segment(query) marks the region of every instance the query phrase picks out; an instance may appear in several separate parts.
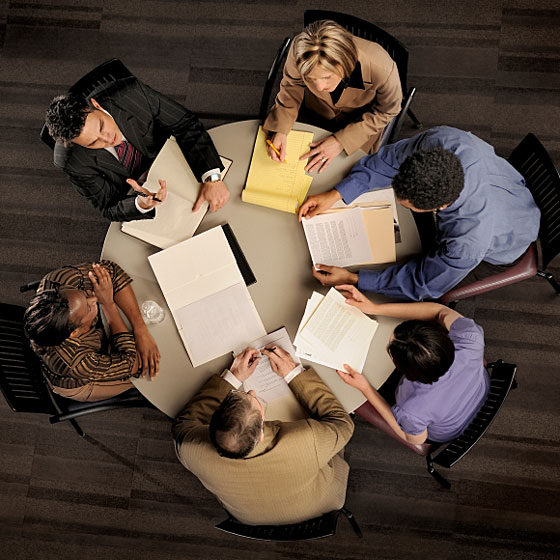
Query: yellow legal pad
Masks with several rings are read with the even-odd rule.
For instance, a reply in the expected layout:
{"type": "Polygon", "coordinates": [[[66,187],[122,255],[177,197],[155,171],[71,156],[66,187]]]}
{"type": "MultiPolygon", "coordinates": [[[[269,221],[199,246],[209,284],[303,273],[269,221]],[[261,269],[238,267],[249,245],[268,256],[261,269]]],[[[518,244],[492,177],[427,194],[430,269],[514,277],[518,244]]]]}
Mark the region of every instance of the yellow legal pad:
{"type": "Polygon", "coordinates": [[[291,130],[287,137],[287,163],[279,163],[271,160],[267,152],[266,135],[260,125],[257,135],[246,184],[242,194],[242,201],[287,212],[296,213],[298,208],[305,199],[313,178],[305,174],[306,160],[299,161],[299,157],[309,151],[310,144],[313,140],[313,133],[291,130]]]}

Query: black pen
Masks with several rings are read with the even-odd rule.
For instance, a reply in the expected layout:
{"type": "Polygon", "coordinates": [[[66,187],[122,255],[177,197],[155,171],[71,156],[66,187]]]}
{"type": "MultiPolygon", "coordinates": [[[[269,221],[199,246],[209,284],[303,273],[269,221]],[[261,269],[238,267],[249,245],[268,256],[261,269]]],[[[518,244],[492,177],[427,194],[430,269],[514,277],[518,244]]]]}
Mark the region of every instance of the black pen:
{"type": "Polygon", "coordinates": [[[162,200],[158,199],[155,195],[149,194],[143,193],[145,192],[135,191],[137,195],[143,197],[147,198],[148,197],[152,197],[153,200],[157,202],[163,202],[162,200]]]}

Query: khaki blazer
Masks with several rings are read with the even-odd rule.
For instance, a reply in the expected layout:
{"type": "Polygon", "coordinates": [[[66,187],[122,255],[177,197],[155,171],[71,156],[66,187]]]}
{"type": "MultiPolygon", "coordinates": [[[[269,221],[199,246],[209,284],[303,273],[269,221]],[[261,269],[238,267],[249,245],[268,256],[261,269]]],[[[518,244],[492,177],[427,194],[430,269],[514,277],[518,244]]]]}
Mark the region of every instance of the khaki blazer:
{"type": "Polygon", "coordinates": [[[231,459],[220,456],[210,441],[208,424],[213,413],[233,386],[215,374],[178,416],[172,428],[177,455],[182,464],[200,479],[206,488],[216,496],[226,509],[240,521],[249,524],[278,524],[293,523],[309,519],[344,506],[349,468],[341,452],[353,433],[353,422],[330,390],[312,369],[299,374],[289,385],[301,405],[311,414],[309,419],[292,422],[268,421],[264,422],[264,438],[246,459],[231,459]]]}
{"type": "Polygon", "coordinates": [[[286,58],[283,77],[276,100],[263,126],[265,130],[287,134],[292,128],[303,101],[305,108],[324,119],[340,122],[342,128],[333,134],[341,144],[346,153],[350,154],[360,148],[368,153],[374,153],[386,125],[400,112],[402,100],[402,90],[397,67],[389,55],[379,44],[363,39],[354,37],[361,66],[364,89],[347,87],[336,104],[333,104],[330,92],[318,92],[312,82],[301,76],[295,62],[295,39],[286,58]]]}

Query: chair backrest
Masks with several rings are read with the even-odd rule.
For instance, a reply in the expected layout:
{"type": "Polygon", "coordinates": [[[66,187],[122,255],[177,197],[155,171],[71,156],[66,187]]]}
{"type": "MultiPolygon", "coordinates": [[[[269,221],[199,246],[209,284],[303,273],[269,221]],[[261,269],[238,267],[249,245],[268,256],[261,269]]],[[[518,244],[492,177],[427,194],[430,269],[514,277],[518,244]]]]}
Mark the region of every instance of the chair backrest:
{"type": "Polygon", "coordinates": [[[338,12],[323,10],[306,10],[304,13],[304,27],[316,21],[328,19],[334,21],[349,31],[356,36],[380,44],[388,53],[395,62],[397,66],[404,97],[407,93],[408,49],[397,39],[382,29],[375,25],[357,17],[338,12]]]}
{"type": "Polygon", "coordinates": [[[272,95],[273,91],[276,95],[279,89],[279,85],[282,78],[282,73],[279,73],[280,66],[283,65],[284,61],[287,56],[291,42],[291,37],[286,37],[283,41],[269,70],[269,71],[261,99],[261,102],[259,110],[259,119],[263,124],[275,95],[272,95]]]}
{"type": "MultiPolygon", "coordinates": [[[[98,87],[102,85],[112,83],[117,80],[133,76],[129,69],[116,57],[101,64],[89,72],[67,90],[71,93],[87,96],[91,93],[98,87]]],[[[55,141],[50,135],[46,126],[44,124],[40,133],[41,140],[54,150],[55,141]]]]}
{"type": "Polygon", "coordinates": [[[228,519],[216,525],[217,529],[239,536],[257,540],[272,541],[282,541],[286,542],[293,541],[308,540],[327,537],[335,534],[339,514],[341,510],[335,510],[318,517],[309,520],[294,524],[280,525],[247,525],[238,521],[228,513],[228,519]]]}
{"type": "Polygon", "coordinates": [[[16,305],[0,304],[0,388],[10,407],[16,412],[29,412],[55,414],[57,410],[52,401],[49,390],[42,376],[39,360],[30,347],[23,330],[23,316],[25,308],[16,305]]]}
{"type": "Polygon", "coordinates": [[[490,426],[501,407],[511,388],[516,372],[516,365],[508,364],[500,360],[494,364],[490,364],[486,367],[490,372],[490,389],[487,399],[475,417],[463,433],[450,443],[434,458],[433,462],[447,468],[451,467],[466,455],[485,433],[490,426]]]}
{"type": "Polygon", "coordinates": [[[542,256],[542,267],[546,268],[551,260],[560,252],[560,175],[547,151],[534,134],[529,133],[513,151],[508,161],[514,167],[523,175],[537,205],[541,211],[541,220],[539,234],[542,256]]]}

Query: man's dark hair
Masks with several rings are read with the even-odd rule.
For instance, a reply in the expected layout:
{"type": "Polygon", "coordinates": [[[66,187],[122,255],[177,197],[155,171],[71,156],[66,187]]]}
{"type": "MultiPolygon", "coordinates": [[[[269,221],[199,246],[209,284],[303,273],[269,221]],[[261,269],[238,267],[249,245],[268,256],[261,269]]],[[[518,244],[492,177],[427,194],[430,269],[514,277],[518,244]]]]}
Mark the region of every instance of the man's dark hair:
{"type": "Polygon", "coordinates": [[[70,335],[79,325],[70,320],[70,312],[68,300],[63,291],[55,288],[45,290],[37,294],[32,298],[24,316],[24,330],[34,347],[39,348],[57,346],[67,339],[70,335]]]}
{"type": "Polygon", "coordinates": [[[407,200],[416,208],[422,210],[431,210],[439,208],[444,205],[453,203],[459,196],[464,186],[464,172],[460,160],[452,153],[440,147],[431,149],[416,151],[407,157],[400,167],[398,172],[393,179],[392,184],[397,199],[407,200]]]}
{"type": "Polygon", "coordinates": [[[85,123],[87,117],[94,109],[93,105],[85,97],[68,93],[63,95],[56,96],[52,101],[46,112],[46,125],[50,135],[56,141],[63,142],[66,146],[75,138],[80,135],[85,123]]]}
{"type": "Polygon", "coordinates": [[[220,455],[226,457],[234,459],[244,458],[252,451],[258,442],[262,428],[263,421],[261,412],[253,406],[252,397],[248,396],[242,392],[230,392],[225,398],[212,416],[209,427],[210,439],[220,455]]]}
{"type": "Polygon", "coordinates": [[[402,323],[396,327],[393,333],[393,339],[389,344],[387,349],[397,369],[410,381],[416,381],[426,384],[431,384],[435,382],[448,371],[454,361],[455,349],[447,330],[438,323],[429,321],[411,320],[402,323]]]}

